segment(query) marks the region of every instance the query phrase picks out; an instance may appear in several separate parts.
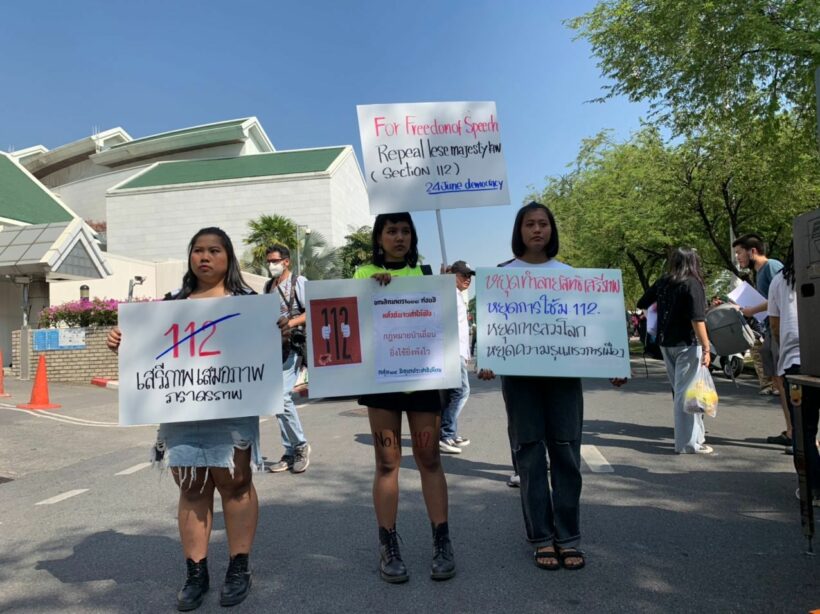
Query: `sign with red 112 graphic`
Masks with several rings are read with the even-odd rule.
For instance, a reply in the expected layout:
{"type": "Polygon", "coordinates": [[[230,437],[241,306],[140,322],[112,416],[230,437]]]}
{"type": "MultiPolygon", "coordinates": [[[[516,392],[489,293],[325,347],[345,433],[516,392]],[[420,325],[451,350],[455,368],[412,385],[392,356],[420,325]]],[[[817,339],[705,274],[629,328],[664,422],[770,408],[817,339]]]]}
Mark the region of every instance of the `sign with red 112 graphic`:
{"type": "Polygon", "coordinates": [[[338,298],[313,300],[310,304],[310,318],[314,324],[312,328],[313,354],[313,367],[335,366],[361,363],[361,345],[357,297],[342,297],[338,298]]]}
{"type": "Polygon", "coordinates": [[[394,277],[387,286],[382,286],[374,279],[307,281],[306,287],[308,362],[310,377],[309,393],[311,398],[336,397],[366,394],[445,389],[458,387],[461,377],[455,283],[454,276],[394,277]]]}

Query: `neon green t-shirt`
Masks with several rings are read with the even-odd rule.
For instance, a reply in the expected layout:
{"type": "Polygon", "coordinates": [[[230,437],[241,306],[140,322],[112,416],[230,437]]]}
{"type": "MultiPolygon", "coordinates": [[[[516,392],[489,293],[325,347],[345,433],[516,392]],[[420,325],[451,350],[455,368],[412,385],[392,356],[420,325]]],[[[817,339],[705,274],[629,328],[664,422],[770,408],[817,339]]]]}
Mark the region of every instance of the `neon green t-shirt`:
{"type": "Polygon", "coordinates": [[[372,264],[359,266],[355,272],[353,278],[356,279],[362,279],[369,278],[378,273],[388,273],[392,276],[399,277],[422,276],[423,274],[420,266],[412,267],[406,266],[400,269],[388,269],[372,264]]]}

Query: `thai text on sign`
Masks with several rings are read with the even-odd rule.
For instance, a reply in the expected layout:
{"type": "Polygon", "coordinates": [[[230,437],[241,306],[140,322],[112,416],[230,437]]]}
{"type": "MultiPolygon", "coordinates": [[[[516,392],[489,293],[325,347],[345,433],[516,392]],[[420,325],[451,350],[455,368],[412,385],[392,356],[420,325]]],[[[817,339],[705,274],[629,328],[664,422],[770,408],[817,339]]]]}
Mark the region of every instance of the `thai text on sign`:
{"type": "Polygon", "coordinates": [[[454,283],[452,276],[426,276],[422,277],[395,277],[388,286],[380,286],[374,279],[311,281],[306,283],[311,398],[390,392],[451,388],[460,384],[460,369],[454,283]]]}
{"type": "Polygon", "coordinates": [[[279,313],[279,296],[266,295],[124,304],[119,305],[119,324],[123,336],[120,348],[119,389],[120,425],[164,423],[275,414],[283,405],[281,336],[276,323],[279,313]]]}
{"type": "Polygon", "coordinates": [[[445,102],[377,105],[364,105],[357,107],[365,170],[371,213],[423,210],[510,204],[499,123],[495,102],[445,102]]]}
{"type": "Polygon", "coordinates": [[[599,269],[576,269],[508,268],[479,268],[476,275],[477,345],[478,367],[493,370],[496,374],[568,377],[628,377],[630,371],[621,270],[599,269]]]}
{"type": "Polygon", "coordinates": [[[376,381],[392,381],[434,379],[440,377],[444,369],[444,315],[441,310],[442,302],[438,294],[413,293],[393,296],[374,296],[372,300],[373,307],[372,311],[377,353],[376,381]]]}

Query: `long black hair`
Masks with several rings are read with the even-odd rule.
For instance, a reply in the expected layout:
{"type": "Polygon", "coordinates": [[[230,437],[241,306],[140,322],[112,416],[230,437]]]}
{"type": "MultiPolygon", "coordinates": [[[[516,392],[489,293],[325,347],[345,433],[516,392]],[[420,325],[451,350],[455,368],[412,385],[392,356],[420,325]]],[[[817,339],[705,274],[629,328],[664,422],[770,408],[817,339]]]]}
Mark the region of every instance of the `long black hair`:
{"type": "Polygon", "coordinates": [[[782,273],[785,281],[793,291],[796,280],[794,262],[794,244],[792,239],[788,247],[786,256],[783,263],[782,273]]]}
{"type": "Polygon", "coordinates": [[[233,245],[228,235],[219,227],[207,227],[201,229],[193,236],[188,245],[188,269],[183,278],[182,288],[176,298],[186,298],[198,288],[198,280],[191,266],[191,257],[196,241],[204,235],[213,235],[218,237],[227,255],[228,266],[224,281],[225,288],[232,294],[245,294],[251,290],[242,277],[240,268],[233,245]]]}
{"type": "Polygon", "coordinates": [[[405,256],[405,261],[412,269],[418,264],[418,239],[416,230],[410,214],[406,212],[393,213],[379,214],[374,223],[372,234],[372,261],[374,265],[381,267],[385,266],[385,258],[384,253],[378,242],[381,235],[387,222],[395,223],[406,222],[409,224],[411,232],[411,244],[405,256]]]}
{"type": "Polygon", "coordinates": [[[545,249],[546,256],[551,259],[558,255],[559,247],[559,235],[554,216],[548,207],[535,201],[532,201],[519,209],[515,219],[512,235],[511,246],[513,254],[518,258],[522,257],[526,251],[526,247],[524,243],[521,229],[525,215],[530,212],[536,210],[544,210],[548,218],[551,228],[551,234],[549,242],[546,244],[545,249]]]}
{"type": "Polygon", "coordinates": [[[675,282],[682,282],[690,278],[694,278],[703,286],[704,282],[700,259],[696,250],[692,248],[679,247],[670,249],[668,257],[666,277],[675,282]]]}

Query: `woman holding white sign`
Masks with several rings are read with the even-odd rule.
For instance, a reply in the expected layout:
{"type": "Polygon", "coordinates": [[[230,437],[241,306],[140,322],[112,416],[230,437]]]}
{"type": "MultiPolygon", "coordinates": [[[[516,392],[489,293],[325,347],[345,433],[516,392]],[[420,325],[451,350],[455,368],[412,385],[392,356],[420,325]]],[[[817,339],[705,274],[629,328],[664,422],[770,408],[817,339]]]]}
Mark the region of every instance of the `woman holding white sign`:
{"type": "MultiPolygon", "coordinates": [[[[230,560],[219,603],[224,606],[236,605],[245,599],[252,585],[248,559],[256,530],[258,515],[258,499],[252,480],[252,472],[264,466],[260,448],[259,417],[253,417],[160,424],[152,459],[170,467],[175,481],[179,488],[178,525],[187,568],[186,581],[177,596],[177,608],[181,611],[192,610],[200,606],[209,587],[207,553],[213,518],[214,495],[217,490],[221,497],[230,554],[230,560]]],[[[191,240],[188,247],[188,270],[183,278],[181,291],[169,298],[177,300],[211,298],[254,293],[243,280],[230,238],[219,227],[202,228],[191,240]]],[[[107,344],[114,352],[119,349],[123,337],[116,326],[108,335],[107,344]]]]}
{"type": "MultiPolygon", "coordinates": [[[[565,569],[578,570],[585,566],[584,553],[577,548],[580,542],[581,446],[583,415],[583,395],[580,377],[502,376],[502,388],[508,420],[508,432],[517,472],[520,477],[520,492],[527,538],[535,547],[534,556],[537,567],[549,570],[565,569]]],[[[559,244],[558,230],[552,212],[541,203],[531,202],[517,212],[512,235],[512,250],[515,258],[501,266],[534,268],[567,269],[572,267],[557,260],[559,244]]],[[[489,380],[495,377],[493,370],[481,369],[478,374],[480,379],[489,380]]],[[[614,385],[620,386],[625,380],[611,380],[614,385]]]]}
{"type": "MultiPolygon", "coordinates": [[[[441,463],[439,445],[442,404],[440,390],[365,395],[359,398],[359,404],[367,406],[370,424],[374,439],[376,469],[373,486],[373,501],[379,529],[380,553],[380,576],[389,583],[404,583],[410,578],[401,557],[395,525],[398,508],[398,476],[401,459],[401,436],[402,412],[406,411],[411,433],[413,455],[421,477],[423,493],[432,528],[434,546],[431,574],[433,580],[447,580],[455,575],[454,555],[449,535],[447,483],[441,463]]],[[[357,279],[372,278],[382,285],[388,285],[393,276],[420,276],[424,274],[418,262],[417,237],[411,216],[407,213],[379,214],[374,223],[372,238],[372,264],[359,267],[353,277],[357,279]]]]}

